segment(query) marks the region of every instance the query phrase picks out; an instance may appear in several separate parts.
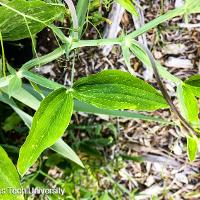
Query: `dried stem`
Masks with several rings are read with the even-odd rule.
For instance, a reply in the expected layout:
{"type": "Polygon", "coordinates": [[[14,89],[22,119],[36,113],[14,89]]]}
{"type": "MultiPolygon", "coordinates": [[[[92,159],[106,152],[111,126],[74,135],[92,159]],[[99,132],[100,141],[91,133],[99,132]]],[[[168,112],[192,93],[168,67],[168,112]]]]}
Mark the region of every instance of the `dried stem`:
{"type": "Polygon", "coordinates": [[[133,41],[137,44],[146,52],[150,60],[155,76],[156,80],[163,95],[165,99],[169,105],[171,109],[175,114],[178,118],[185,129],[189,131],[189,133],[197,134],[196,132],[186,120],[180,113],[177,109],[175,105],[173,103],[161,79],[157,68],[156,63],[152,54],[149,49],[142,44],[136,41],[133,41]]]}

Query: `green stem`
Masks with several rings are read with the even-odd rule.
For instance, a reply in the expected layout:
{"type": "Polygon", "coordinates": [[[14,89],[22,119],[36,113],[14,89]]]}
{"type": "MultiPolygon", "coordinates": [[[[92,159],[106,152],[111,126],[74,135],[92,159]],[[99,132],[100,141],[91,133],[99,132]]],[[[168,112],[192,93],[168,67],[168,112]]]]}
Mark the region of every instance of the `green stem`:
{"type": "Polygon", "coordinates": [[[2,54],[2,60],[3,72],[3,76],[6,77],[6,63],[4,50],[3,39],[1,31],[0,32],[0,39],[2,54]]]}
{"type": "Polygon", "coordinates": [[[71,49],[79,48],[84,47],[97,46],[112,45],[117,45],[115,44],[121,45],[121,44],[124,39],[123,37],[118,37],[120,38],[109,39],[105,39],[89,40],[81,40],[73,42],[72,45],[71,49]]]}
{"type": "Polygon", "coordinates": [[[182,15],[185,13],[185,8],[183,7],[179,8],[176,9],[172,10],[171,10],[157,18],[151,21],[143,26],[139,29],[131,33],[126,36],[128,38],[133,38],[137,37],[142,34],[155,27],[160,24],[177,16],[182,15]]]}

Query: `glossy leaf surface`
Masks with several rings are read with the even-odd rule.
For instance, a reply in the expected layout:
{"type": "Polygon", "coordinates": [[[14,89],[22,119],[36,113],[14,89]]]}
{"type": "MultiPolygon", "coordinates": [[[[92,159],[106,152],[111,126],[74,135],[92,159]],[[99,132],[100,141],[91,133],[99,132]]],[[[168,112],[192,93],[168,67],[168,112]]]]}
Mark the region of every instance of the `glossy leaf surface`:
{"type": "Polygon", "coordinates": [[[18,170],[21,175],[24,175],[28,168],[32,166],[40,155],[44,150],[52,145],[61,137],[68,125],[70,121],[73,109],[73,98],[71,92],[70,92],[63,88],[61,88],[49,94],[41,103],[39,108],[34,115],[32,125],[29,134],[21,148],[18,162],[17,167],[18,165],[18,170]]]}
{"type": "Polygon", "coordinates": [[[106,70],[94,75],[79,79],[74,85],[73,90],[74,88],[74,96],[79,100],[93,105],[100,108],[111,109],[123,109],[144,110],[154,110],[162,108],[167,108],[168,106],[165,100],[159,92],[149,84],[142,80],[133,76],[127,72],[123,72],[119,70],[106,70]]]}

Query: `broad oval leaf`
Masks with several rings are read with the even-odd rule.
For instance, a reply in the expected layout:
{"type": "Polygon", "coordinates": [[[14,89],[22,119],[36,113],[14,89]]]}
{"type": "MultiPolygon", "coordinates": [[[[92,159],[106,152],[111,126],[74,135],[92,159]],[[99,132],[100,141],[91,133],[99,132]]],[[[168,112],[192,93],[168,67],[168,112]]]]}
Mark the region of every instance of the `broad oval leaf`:
{"type": "Polygon", "coordinates": [[[0,2],[0,30],[2,34],[3,38],[3,40],[12,41],[22,39],[28,37],[30,37],[30,34],[35,34],[42,30],[44,27],[51,23],[56,19],[60,19],[61,16],[64,12],[64,7],[61,5],[49,4],[39,0],[30,1],[20,0],[15,0],[13,1],[12,1],[7,4],[0,2]]]}
{"type": "Polygon", "coordinates": [[[187,151],[188,157],[190,161],[194,161],[196,157],[198,150],[198,146],[199,142],[197,137],[193,136],[194,137],[188,136],[187,139],[187,151]]]}
{"type": "Polygon", "coordinates": [[[9,158],[7,154],[1,146],[0,147],[0,170],[1,174],[0,179],[0,191],[1,189],[0,198],[2,200],[11,200],[15,199],[18,200],[22,200],[24,199],[22,195],[20,194],[15,194],[10,191],[10,189],[17,189],[22,191],[22,188],[21,188],[19,176],[15,167],[11,160],[9,158]]]}
{"type": "Polygon", "coordinates": [[[24,175],[28,169],[28,168],[32,166],[40,155],[44,150],[52,145],[61,137],[64,132],[70,121],[73,110],[73,98],[72,93],[64,88],[59,89],[54,91],[47,96],[41,103],[39,108],[34,115],[32,125],[29,134],[26,139],[25,143],[21,147],[18,161],[17,165],[19,173],[22,175],[24,175]]]}
{"type": "Polygon", "coordinates": [[[138,78],[137,78],[126,72],[123,72],[119,70],[106,70],[94,75],[79,79],[74,85],[73,90],[74,88],[74,96],[79,100],[93,105],[97,107],[109,109],[123,109],[144,110],[155,110],[161,108],[167,108],[168,106],[165,100],[159,92],[150,85],[138,78]]]}

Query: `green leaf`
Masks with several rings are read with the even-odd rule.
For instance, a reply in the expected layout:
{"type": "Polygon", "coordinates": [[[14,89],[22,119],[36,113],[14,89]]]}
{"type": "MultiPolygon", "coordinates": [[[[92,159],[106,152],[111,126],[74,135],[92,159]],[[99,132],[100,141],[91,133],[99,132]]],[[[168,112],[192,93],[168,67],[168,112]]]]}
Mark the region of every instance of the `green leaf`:
{"type": "Polygon", "coordinates": [[[78,2],[76,8],[78,20],[79,28],[78,32],[79,34],[79,39],[81,36],[82,32],[85,21],[88,8],[89,0],[84,0],[86,1],[80,0],[78,0],[78,2]]]}
{"type": "Polygon", "coordinates": [[[187,149],[188,157],[190,161],[194,161],[196,157],[198,150],[198,146],[199,142],[197,137],[196,139],[196,136],[190,137],[192,136],[188,136],[187,139],[187,149]]]}
{"type": "Polygon", "coordinates": [[[77,164],[83,168],[84,168],[84,166],[80,159],[79,158],[76,154],[63,140],[59,139],[54,145],[50,147],[50,148],[64,157],[72,161],[77,164]]]}
{"type": "Polygon", "coordinates": [[[191,0],[186,0],[185,5],[185,14],[198,13],[200,12],[200,1],[198,0],[197,1],[191,0]]]}
{"type": "Polygon", "coordinates": [[[74,109],[75,111],[80,112],[85,112],[87,113],[99,115],[99,114],[108,115],[112,117],[119,117],[129,119],[139,119],[147,121],[152,121],[164,124],[173,124],[173,123],[167,120],[164,120],[158,117],[156,117],[139,113],[128,111],[114,110],[98,108],[94,106],[90,105],[92,104],[87,104],[83,102],[75,100],[74,109]]]}
{"type": "Polygon", "coordinates": [[[26,125],[30,128],[32,119],[31,116],[30,116],[26,113],[20,109],[18,107],[15,103],[12,98],[9,98],[9,96],[7,94],[0,92],[0,101],[1,101],[7,104],[12,107],[13,110],[19,115],[26,125]]]}
{"type": "Polygon", "coordinates": [[[48,79],[38,74],[36,74],[26,70],[23,70],[22,72],[22,76],[29,80],[30,81],[31,81],[44,87],[51,89],[57,89],[63,87],[64,87],[64,86],[48,79]]]}
{"type": "Polygon", "coordinates": [[[14,200],[14,199],[18,200],[22,200],[24,199],[22,195],[20,194],[15,194],[10,191],[9,192],[9,188],[14,189],[21,189],[21,187],[19,177],[16,169],[14,165],[2,147],[0,145],[0,170],[1,174],[0,179],[0,191],[1,189],[0,198],[2,200],[14,200]],[[5,190],[5,194],[4,192],[5,190]]]}
{"type": "Polygon", "coordinates": [[[124,60],[129,72],[133,75],[135,74],[133,69],[132,69],[130,60],[131,58],[131,53],[128,46],[124,44],[124,45],[121,46],[122,52],[122,53],[124,60]]]}
{"type": "Polygon", "coordinates": [[[196,87],[200,88],[200,74],[195,74],[197,75],[194,75],[188,78],[185,82],[186,84],[196,87]]]}
{"type": "Polygon", "coordinates": [[[137,11],[132,2],[132,0],[114,0],[118,3],[125,9],[132,14],[137,16],[138,15],[137,11]]]}
{"type": "MultiPolygon", "coordinates": [[[[22,86],[18,91],[18,92],[13,94],[13,98],[17,99],[18,100],[26,105],[27,105],[35,110],[37,110],[40,104],[40,101],[37,99],[39,98],[37,98],[31,94],[25,89],[22,86]]],[[[8,88],[6,87],[2,88],[1,88],[3,92],[7,93],[8,95],[8,88]]],[[[33,89],[33,93],[37,93],[34,91],[33,89]]]]}
{"type": "Polygon", "coordinates": [[[0,88],[4,87],[8,85],[9,85],[10,80],[13,78],[13,75],[11,75],[4,77],[0,78],[0,88]]]}
{"type": "MultiPolygon", "coordinates": [[[[54,145],[50,147],[51,149],[64,157],[74,162],[79,165],[79,166],[84,167],[81,161],[72,149],[61,139],[59,139],[54,145]]],[[[4,93],[0,93],[0,101],[1,101],[11,106],[24,122],[28,128],[31,128],[32,118],[32,117],[17,107],[17,106],[14,101],[10,98],[4,93]]]]}
{"type": "Polygon", "coordinates": [[[199,127],[199,120],[198,115],[199,111],[198,104],[197,100],[195,96],[192,92],[190,88],[185,84],[184,83],[182,84],[177,85],[177,98],[178,96],[180,110],[182,114],[190,124],[196,128],[199,127]]]}
{"type": "Polygon", "coordinates": [[[34,115],[32,125],[28,136],[25,142],[22,146],[20,150],[19,159],[17,164],[18,170],[21,175],[24,175],[29,168],[35,163],[37,159],[44,150],[52,145],[61,137],[68,125],[70,121],[73,109],[73,97],[71,92],[63,88],[56,90],[49,94],[41,103],[39,108],[34,115]]]}
{"type": "Polygon", "coordinates": [[[13,96],[13,94],[18,92],[22,85],[22,81],[21,78],[20,78],[16,75],[14,75],[9,82],[8,88],[8,92],[9,96],[13,96]]]}
{"type": "Polygon", "coordinates": [[[185,81],[183,82],[189,86],[195,96],[200,97],[200,74],[196,74],[198,75],[194,75],[190,77],[185,81]]]}
{"type": "Polygon", "coordinates": [[[79,100],[93,105],[100,108],[111,109],[123,109],[144,110],[155,110],[161,108],[167,108],[168,106],[165,100],[160,93],[151,86],[142,80],[133,76],[127,72],[123,72],[119,70],[106,70],[94,75],[79,79],[74,85],[73,90],[74,88],[74,96],[79,100]]]}
{"type": "MultiPolygon", "coordinates": [[[[135,56],[149,69],[152,69],[151,63],[147,54],[143,50],[140,46],[137,45],[139,44],[134,43],[134,41],[131,42],[133,43],[130,48],[130,49],[135,56]]],[[[161,65],[160,64],[160,63],[156,61],[156,64],[159,72],[162,76],[163,77],[172,81],[172,82],[179,83],[180,83],[180,79],[178,79],[178,78],[174,76],[165,69],[167,68],[165,68],[161,65]]]]}
{"type": "Polygon", "coordinates": [[[129,38],[135,38],[140,35],[146,32],[160,24],[177,16],[180,16],[186,14],[199,13],[200,11],[200,1],[198,0],[199,1],[190,0],[190,4],[185,5],[179,8],[178,8],[171,10],[170,10],[164,14],[158,17],[157,17],[144,25],[140,28],[134,31],[129,34],[128,35],[129,38]]]}
{"type": "Polygon", "coordinates": [[[30,1],[20,0],[16,0],[12,1],[7,4],[0,2],[0,28],[3,38],[3,40],[12,41],[21,39],[29,37],[37,33],[56,19],[60,19],[64,12],[64,6],[62,5],[49,4],[39,0],[30,1]]]}
{"type": "Polygon", "coordinates": [[[2,129],[7,132],[8,131],[10,131],[16,128],[17,125],[21,122],[21,118],[14,112],[8,117],[7,117],[3,124],[2,129]]]}
{"type": "Polygon", "coordinates": [[[64,46],[59,47],[50,53],[40,57],[32,59],[27,62],[22,66],[20,70],[22,71],[25,70],[29,70],[34,67],[39,66],[45,65],[46,64],[57,59],[65,53],[65,51],[66,45],[62,45],[64,46]]]}

